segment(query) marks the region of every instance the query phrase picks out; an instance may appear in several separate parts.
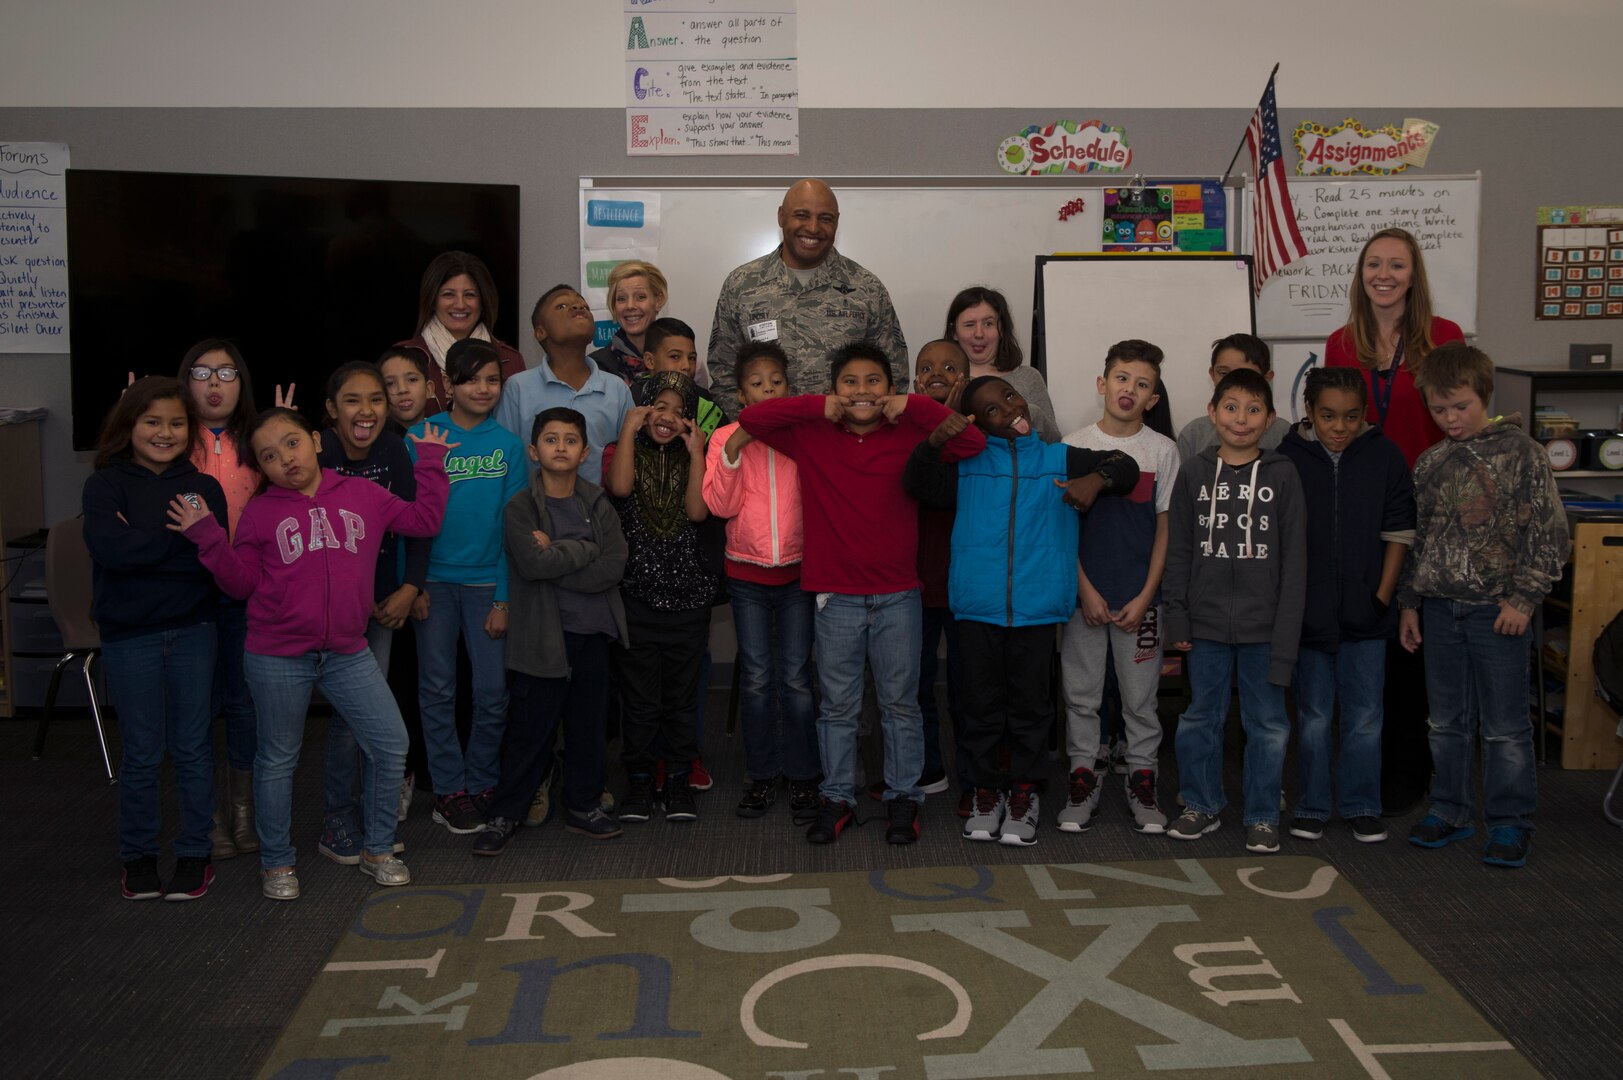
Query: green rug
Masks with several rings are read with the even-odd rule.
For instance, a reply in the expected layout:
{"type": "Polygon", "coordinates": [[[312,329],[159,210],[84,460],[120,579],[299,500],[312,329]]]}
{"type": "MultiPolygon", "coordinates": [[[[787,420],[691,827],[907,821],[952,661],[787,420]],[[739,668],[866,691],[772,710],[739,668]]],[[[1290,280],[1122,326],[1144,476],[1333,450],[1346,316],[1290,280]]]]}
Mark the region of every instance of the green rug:
{"type": "Polygon", "coordinates": [[[702,879],[623,880],[382,890],[369,899],[300,1005],[260,1074],[287,1080],[448,1077],[566,1080],[797,1080],[1157,1075],[1164,1077],[1537,1077],[1536,1071],[1329,866],[1309,857],[975,867],[702,879]]]}

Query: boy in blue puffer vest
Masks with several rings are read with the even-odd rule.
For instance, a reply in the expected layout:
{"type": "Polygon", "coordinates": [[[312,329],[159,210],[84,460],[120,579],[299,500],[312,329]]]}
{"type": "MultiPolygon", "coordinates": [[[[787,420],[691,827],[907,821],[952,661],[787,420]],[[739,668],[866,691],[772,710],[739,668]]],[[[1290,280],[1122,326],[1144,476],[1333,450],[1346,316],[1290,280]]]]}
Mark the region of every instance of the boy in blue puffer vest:
{"type": "Polygon", "coordinates": [[[976,794],[964,837],[1021,846],[1035,844],[1044,748],[1054,716],[1052,666],[1057,626],[1068,622],[1077,599],[1078,513],[1085,511],[1102,492],[1132,491],[1139,470],[1130,455],[1043,443],[1035,433],[1026,401],[1009,383],[992,375],[972,379],[961,398],[964,415],[951,415],[914,452],[903,478],[908,493],[925,505],[958,509],[952,536],[948,602],[959,625],[964,681],[964,745],[976,794]],[[953,465],[942,465],[938,447],[973,422],[988,435],[984,452],[953,465]],[[1008,742],[1008,769],[999,768],[999,746],[1008,742]]]}

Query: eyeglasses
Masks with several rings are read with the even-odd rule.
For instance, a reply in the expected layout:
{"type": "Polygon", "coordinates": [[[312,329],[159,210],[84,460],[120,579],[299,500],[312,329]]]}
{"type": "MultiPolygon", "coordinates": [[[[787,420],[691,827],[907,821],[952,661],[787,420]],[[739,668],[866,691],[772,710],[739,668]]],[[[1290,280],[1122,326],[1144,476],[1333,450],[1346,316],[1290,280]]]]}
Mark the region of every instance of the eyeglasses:
{"type": "Polygon", "coordinates": [[[233,367],[226,367],[214,368],[199,365],[190,368],[190,376],[193,381],[206,382],[212,377],[217,377],[222,383],[229,383],[237,380],[239,376],[238,370],[233,367]]]}

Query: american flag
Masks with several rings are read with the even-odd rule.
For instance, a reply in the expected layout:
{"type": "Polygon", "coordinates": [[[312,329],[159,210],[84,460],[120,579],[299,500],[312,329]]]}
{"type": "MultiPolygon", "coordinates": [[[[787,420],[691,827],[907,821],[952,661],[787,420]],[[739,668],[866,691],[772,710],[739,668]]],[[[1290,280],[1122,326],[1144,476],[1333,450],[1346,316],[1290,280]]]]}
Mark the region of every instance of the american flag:
{"type": "Polygon", "coordinates": [[[1296,225],[1294,209],[1290,200],[1282,158],[1273,75],[1245,133],[1256,180],[1256,197],[1253,202],[1253,260],[1254,290],[1259,294],[1267,278],[1294,260],[1308,255],[1309,251],[1296,225]]]}

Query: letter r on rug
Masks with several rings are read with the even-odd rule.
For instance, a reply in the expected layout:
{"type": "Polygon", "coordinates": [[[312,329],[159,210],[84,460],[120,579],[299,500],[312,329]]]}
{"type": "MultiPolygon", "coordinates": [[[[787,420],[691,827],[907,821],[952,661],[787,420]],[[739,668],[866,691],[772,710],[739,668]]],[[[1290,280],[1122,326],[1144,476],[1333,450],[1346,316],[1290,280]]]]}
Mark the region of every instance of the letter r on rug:
{"type": "Polygon", "coordinates": [[[1151,1070],[1210,1068],[1306,1062],[1313,1060],[1297,1038],[1244,1040],[1139,991],[1110,980],[1111,972],[1161,924],[1199,921],[1193,910],[1184,904],[1110,909],[1065,909],[1072,926],[1103,926],[1100,935],[1072,960],[1066,960],[1003,931],[1031,925],[1024,911],[893,916],[892,924],[898,932],[940,931],[1037,977],[1045,984],[978,1053],[924,1057],[928,1080],[976,1080],[1013,1075],[1060,1075],[1093,1070],[1083,1047],[1044,1049],[1041,1044],[1083,1003],[1090,1000],[1173,1041],[1173,1045],[1137,1046],[1141,1061],[1151,1070]]]}

